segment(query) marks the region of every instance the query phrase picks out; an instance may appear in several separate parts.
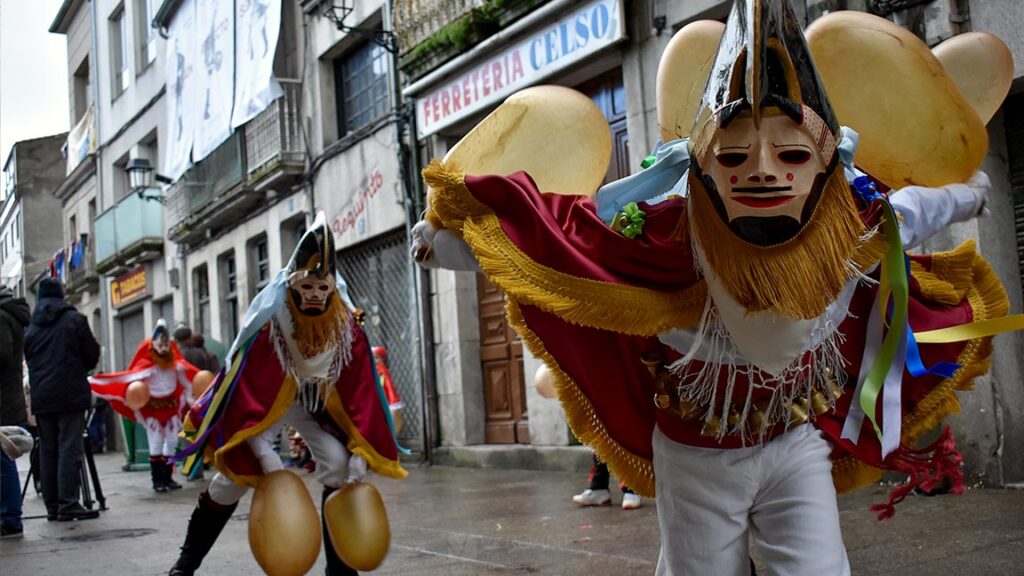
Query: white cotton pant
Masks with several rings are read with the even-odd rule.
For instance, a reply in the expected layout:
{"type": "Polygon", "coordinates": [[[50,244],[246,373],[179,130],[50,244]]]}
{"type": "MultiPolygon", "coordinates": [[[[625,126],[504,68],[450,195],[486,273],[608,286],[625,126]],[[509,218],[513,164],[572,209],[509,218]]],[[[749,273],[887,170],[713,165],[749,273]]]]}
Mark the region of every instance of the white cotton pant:
{"type": "MultiPolygon", "coordinates": [[[[272,442],[279,432],[282,424],[289,424],[300,434],[307,445],[316,464],[316,479],[327,487],[337,488],[343,486],[348,474],[348,462],[350,454],[342,441],[322,428],[319,423],[296,401],[289,409],[282,418],[257,438],[250,439],[249,443],[250,447],[263,464],[264,473],[281,467],[278,455],[273,451],[272,442]],[[276,468],[273,462],[276,458],[276,468]]],[[[236,502],[244,495],[248,488],[236,484],[221,473],[216,473],[208,488],[209,496],[219,504],[230,505],[236,502]]]]}
{"type": "Polygon", "coordinates": [[[169,457],[174,455],[176,451],[178,442],[178,433],[180,429],[180,420],[174,418],[174,421],[161,424],[154,420],[145,423],[149,452],[150,456],[154,457],[163,456],[169,457]]]}
{"type": "Polygon", "coordinates": [[[738,449],[713,449],[688,446],[671,441],[656,428],[653,439],[653,460],[656,479],[656,496],[661,537],[661,551],[656,572],[657,576],[748,576],[750,572],[749,539],[751,534],[770,574],[778,576],[849,576],[850,569],[840,529],[836,495],[831,475],[830,446],[817,429],[808,424],[794,429],[762,445],[738,449]]]}

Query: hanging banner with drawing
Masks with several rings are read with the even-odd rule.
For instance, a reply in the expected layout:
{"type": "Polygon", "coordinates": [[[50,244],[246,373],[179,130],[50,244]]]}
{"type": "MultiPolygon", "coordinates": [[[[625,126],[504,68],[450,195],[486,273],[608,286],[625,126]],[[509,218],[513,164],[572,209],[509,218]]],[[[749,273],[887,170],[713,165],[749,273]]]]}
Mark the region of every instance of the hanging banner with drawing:
{"type": "Polygon", "coordinates": [[[240,126],[254,117],[284,93],[273,74],[274,59],[281,25],[282,0],[236,0],[236,43],[236,77],[232,123],[233,128],[240,126]]]}
{"type": "Polygon", "coordinates": [[[183,0],[173,20],[168,27],[168,39],[166,43],[165,72],[166,95],[168,100],[165,109],[168,137],[160,143],[165,152],[161,173],[176,181],[188,169],[196,124],[196,77],[195,73],[196,41],[195,27],[196,17],[196,0],[183,0]]]}
{"type": "Polygon", "coordinates": [[[195,68],[197,117],[192,156],[194,162],[198,162],[207,156],[232,134],[231,118],[233,102],[234,74],[234,0],[197,0],[196,44],[198,51],[195,68]]]}

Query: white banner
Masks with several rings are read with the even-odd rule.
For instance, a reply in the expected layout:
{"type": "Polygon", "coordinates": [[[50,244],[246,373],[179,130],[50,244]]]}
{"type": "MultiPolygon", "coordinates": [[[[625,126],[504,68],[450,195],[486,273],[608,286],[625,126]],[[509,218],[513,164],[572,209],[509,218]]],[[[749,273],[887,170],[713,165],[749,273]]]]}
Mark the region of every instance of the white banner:
{"type": "Polygon", "coordinates": [[[596,0],[580,7],[552,23],[530,34],[503,51],[493,55],[431,91],[417,98],[417,125],[419,138],[425,137],[477,112],[497,104],[516,91],[535,84],[568,67],[625,38],[624,22],[620,0],[596,0]]]}
{"type": "Polygon", "coordinates": [[[69,174],[85,159],[87,155],[95,151],[94,124],[94,117],[92,104],[90,105],[85,113],[73,129],[68,133],[67,140],[67,164],[66,173],[69,174]]]}
{"type": "Polygon", "coordinates": [[[281,24],[281,0],[236,0],[236,77],[232,126],[238,127],[250,120],[284,93],[273,74],[273,65],[281,24]]]}
{"type": "Polygon", "coordinates": [[[207,156],[232,134],[231,117],[233,102],[234,74],[234,0],[196,0],[197,25],[196,29],[198,52],[196,59],[196,78],[197,116],[192,157],[194,162],[198,162],[207,156]]]}
{"type": "Polygon", "coordinates": [[[197,53],[195,27],[196,9],[195,0],[183,0],[174,18],[168,28],[168,37],[165,64],[165,78],[167,102],[166,113],[167,139],[160,143],[165,152],[161,173],[176,181],[188,169],[196,123],[196,96],[195,58],[197,53]]]}

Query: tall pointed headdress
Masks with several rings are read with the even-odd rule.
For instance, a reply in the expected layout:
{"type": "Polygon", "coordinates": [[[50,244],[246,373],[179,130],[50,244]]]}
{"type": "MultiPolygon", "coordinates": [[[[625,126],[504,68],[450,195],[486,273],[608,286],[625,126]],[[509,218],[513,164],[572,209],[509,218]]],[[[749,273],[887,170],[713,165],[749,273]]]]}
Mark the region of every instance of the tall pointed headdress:
{"type": "Polygon", "coordinates": [[[294,251],[286,268],[286,274],[290,277],[296,274],[316,275],[321,278],[326,278],[334,276],[337,270],[335,258],[335,247],[333,235],[326,221],[323,212],[319,212],[313,223],[301,237],[294,251]]]}
{"type": "Polygon", "coordinates": [[[692,131],[694,156],[699,157],[706,149],[711,133],[720,127],[724,127],[742,111],[751,111],[755,127],[759,127],[765,108],[776,107],[795,121],[806,125],[816,134],[819,147],[828,163],[835,160],[836,143],[839,137],[839,126],[813,62],[798,21],[787,0],[735,0],[719,48],[692,131]]]}

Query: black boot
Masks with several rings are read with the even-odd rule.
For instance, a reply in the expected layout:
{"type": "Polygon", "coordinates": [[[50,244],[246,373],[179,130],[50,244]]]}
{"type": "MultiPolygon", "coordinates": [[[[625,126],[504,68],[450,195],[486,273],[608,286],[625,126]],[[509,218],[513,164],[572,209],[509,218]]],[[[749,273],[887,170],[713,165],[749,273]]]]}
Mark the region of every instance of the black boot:
{"type": "Polygon", "coordinates": [[[190,518],[185,541],[181,549],[181,553],[177,561],[170,571],[168,576],[192,576],[198,568],[202,561],[213,545],[237,506],[237,502],[230,505],[222,505],[217,503],[210,498],[208,492],[204,491],[200,494],[199,501],[190,518]]]}
{"type": "Polygon", "coordinates": [[[181,484],[173,480],[173,465],[168,461],[167,457],[164,457],[162,467],[163,465],[163,475],[164,485],[170,490],[177,490],[182,488],[181,484]]]}
{"type": "MultiPolygon", "coordinates": [[[[322,512],[322,524],[323,538],[326,561],[326,568],[325,572],[326,576],[349,576],[358,575],[357,571],[345,564],[343,560],[337,555],[330,537],[325,519],[322,512]]],[[[337,489],[325,486],[323,491],[321,511],[323,511],[327,498],[337,489]]]]}
{"type": "Polygon", "coordinates": [[[167,492],[168,489],[164,482],[163,477],[162,457],[150,457],[150,461],[152,484],[153,490],[159,493],[167,492]]]}

